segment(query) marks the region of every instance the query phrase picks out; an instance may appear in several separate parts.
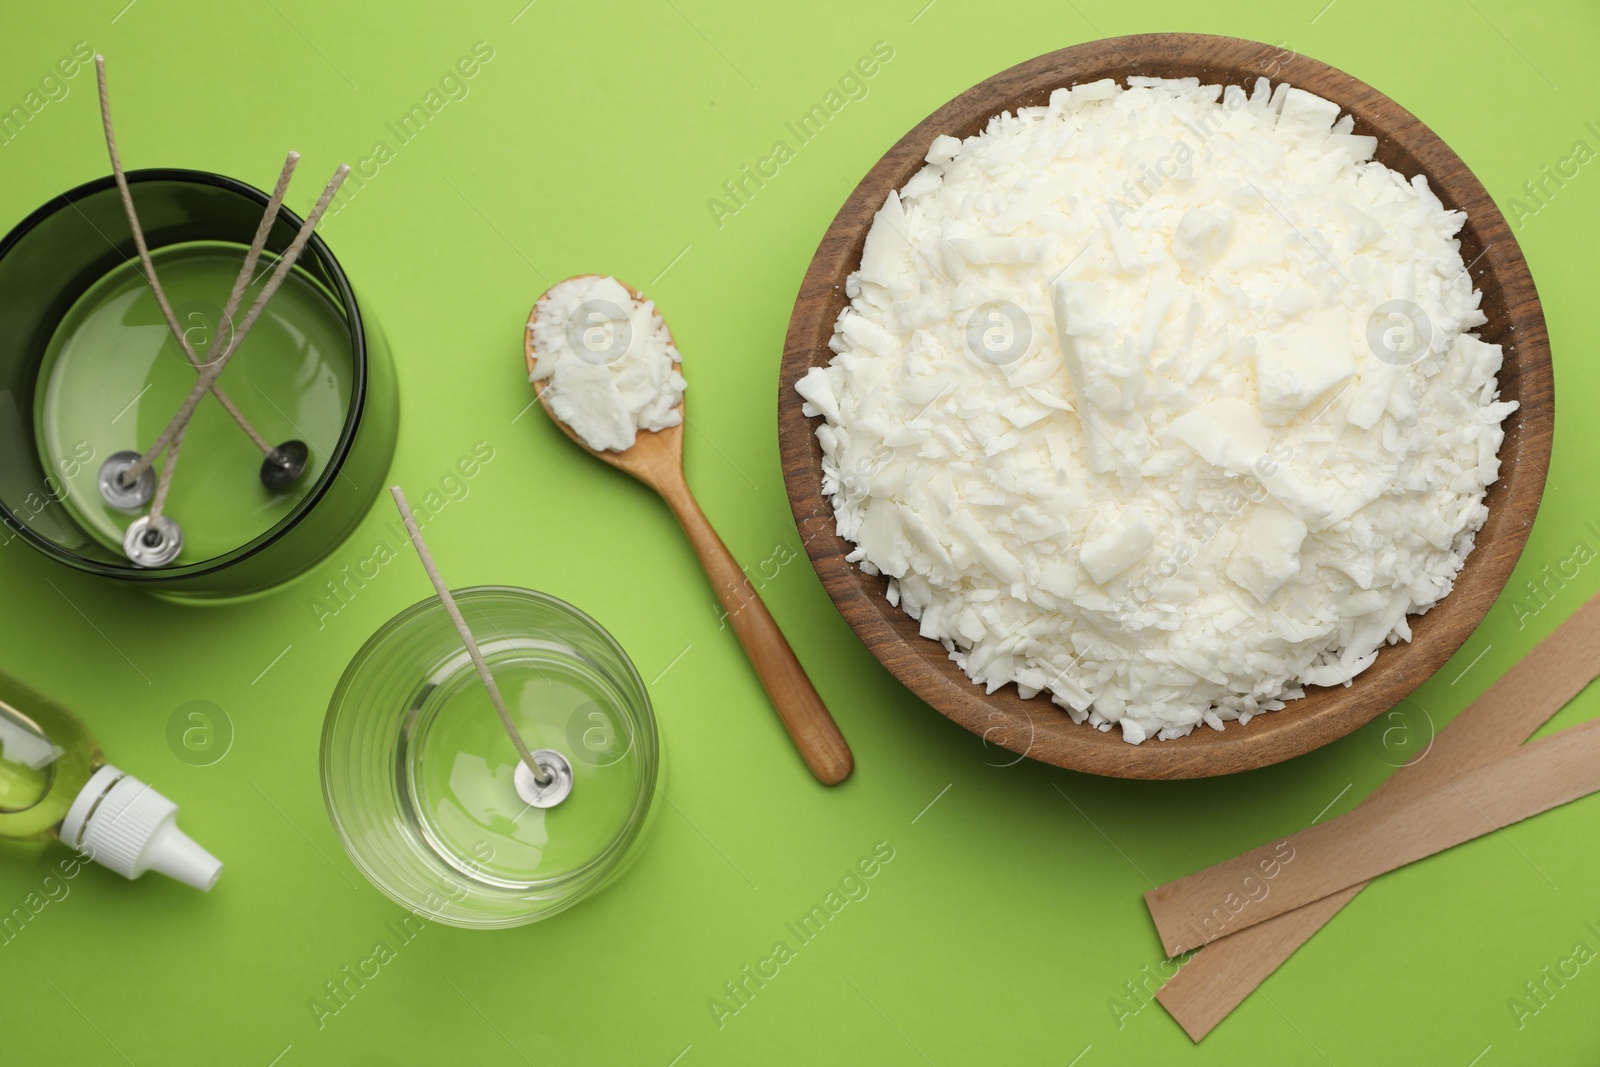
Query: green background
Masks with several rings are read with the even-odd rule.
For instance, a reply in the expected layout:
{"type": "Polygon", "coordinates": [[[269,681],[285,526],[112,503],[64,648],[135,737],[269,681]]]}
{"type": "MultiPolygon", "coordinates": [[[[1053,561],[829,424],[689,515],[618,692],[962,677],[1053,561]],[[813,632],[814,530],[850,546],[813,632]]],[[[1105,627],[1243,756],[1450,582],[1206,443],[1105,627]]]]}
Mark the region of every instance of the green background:
{"type": "MultiPolygon", "coordinates": [[[[261,0],[238,6],[155,0],[9,5],[0,34],[0,108],[19,102],[80,39],[107,54],[126,164],[211,169],[269,187],[287,148],[304,153],[292,206],[302,211],[327,172],[386,143],[393,153],[324,230],[397,355],[404,425],[392,475],[416,499],[483,441],[495,456],[426,527],[431,546],[452,584],[524,584],[575,602],[613,631],[650,685],[671,767],[656,832],[628,877],[595,900],[543,924],[490,934],[429,925],[320,1026],[312,1000],[373,951],[403,913],[359,877],[328,826],[318,786],[317,745],[327,698],[345,663],[379,623],[429,591],[416,562],[404,555],[340,604],[323,587],[394,537],[385,500],[350,541],[305,581],[245,605],[196,609],[160,603],[47,563],[19,542],[0,550],[0,666],[80,710],[114,760],[181,802],[184,826],[228,864],[213,893],[86,870],[0,950],[0,1062],[9,1063],[680,1063],[812,1062],[955,1063],[1593,1063],[1600,1054],[1600,961],[1589,965],[1520,1026],[1507,1002],[1584,940],[1600,949],[1600,799],[1583,800],[1380,880],[1196,1049],[1162,1010],[1128,995],[1161,955],[1139,895],[1148,888],[1352,806],[1404,758],[1384,745],[1423,741],[1595,589],[1600,568],[1588,564],[1543,606],[1513,592],[1585,543],[1600,549],[1600,513],[1590,489],[1600,394],[1593,275],[1600,164],[1589,164],[1517,231],[1545,301],[1561,394],[1550,489],[1511,589],[1457,656],[1393,718],[1291,763],[1215,782],[1145,783],[1095,779],[1013,758],[940,718],[879,667],[843,624],[799,551],[778,464],[773,392],[790,306],[816,241],[857,178],[909,127],[961,89],[1034,54],[1106,35],[1186,29],[1249,37],[1335,64],[1390,94],[1449,140],[1502,205],[1600,125],[1600,12],[1593,2],[1298,0],[1290,4],[973,0],[765,5],[697,0],[499,0],[428,7],[261,0]],[[859,769],[840,789],[819,787],[792,751],[667,509],[641,487],[585,457],[528,406],[520,325],[547,283],[588,270],[617,274],[655,296],[679,338],[690,381],[686,468],[703,506],[766,597],[854,748],[859,769]],[[745,1007],[719,1029],[707,1002],[776,941],[880,840],[895,859],[745,1007]],[[894,51],[868,87],[720,228],[706,205],[880,40],[894,51]],[[168,721],[191,700],[217,705],[234,735],[223,759],[195,767],[168,744],[168,721]],[[494,57],[409,144],[387,130],[480,40],[494,57]]],[[[0,222],[8,226],[57,192],[107,172],[88,69],[0,149],[0,222]]],[[[65,851],[9,846],[0,858],[0,911],[36,892],[65,851]]],[[[1554,728],[1595,714],[1592,690],[1556,718],[1554,728]]]]}

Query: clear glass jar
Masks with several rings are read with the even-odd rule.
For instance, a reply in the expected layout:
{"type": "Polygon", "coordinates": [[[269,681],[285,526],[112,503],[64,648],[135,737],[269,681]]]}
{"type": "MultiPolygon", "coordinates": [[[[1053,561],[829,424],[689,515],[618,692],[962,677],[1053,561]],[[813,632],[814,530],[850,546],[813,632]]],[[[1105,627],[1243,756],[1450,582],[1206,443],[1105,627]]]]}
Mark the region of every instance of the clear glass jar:
{"type": "Polygon", "coordinates": [[[561,600],[528,590],[487,586],[456,591],[455,597],[528,748],[557,750],[572,764],[573,792],[556,807],[540,809],[523,801],[512,783],[519,759],[455,630],[437,597],[410,606],[381,627],[355,655],[334,692],[325,723],[321,751],[322,786],[329,815],[348,854],[373,884],[403,907],[454,926],[484,928],[515,926],[543,919],[597,892],[624,870],[647,831],[660,767],[658,736],[646,688],[621,646],[593,619],[561,600]]]}

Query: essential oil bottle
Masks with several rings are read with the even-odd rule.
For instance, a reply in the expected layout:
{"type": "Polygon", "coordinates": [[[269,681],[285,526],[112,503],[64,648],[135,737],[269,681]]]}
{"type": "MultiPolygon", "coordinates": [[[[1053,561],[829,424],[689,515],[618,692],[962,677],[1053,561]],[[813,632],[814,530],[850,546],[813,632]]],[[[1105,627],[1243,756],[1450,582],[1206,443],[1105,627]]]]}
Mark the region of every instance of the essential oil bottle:
{"type": "Polygon", "coordinates": [[[176,826],[177,806],[141,781],[106,762],[97,743],[82,722],[66,708],[0,672],[0,839],[41,841],[55,837],[99,863],[131,879],[153,869],[202,890],[209,890],[220,874],[221,863],[176,826]]]}

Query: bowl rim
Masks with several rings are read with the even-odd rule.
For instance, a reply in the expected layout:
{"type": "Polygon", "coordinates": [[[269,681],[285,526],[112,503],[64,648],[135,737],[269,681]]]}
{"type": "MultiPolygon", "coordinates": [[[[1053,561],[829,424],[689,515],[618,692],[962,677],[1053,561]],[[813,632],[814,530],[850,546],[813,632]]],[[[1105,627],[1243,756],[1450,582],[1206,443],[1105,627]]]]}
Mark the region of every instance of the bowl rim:
{"type": "MultiPolygon", "coordinates": [[[[250,541],[216,557],[178,566],[144,569],[129,563],[106,563],[84,557],[38,534],[0,500],[0,522],[42,553],[77,570],[136,586],[144,584],[170,585],[208,576],[232,567],[263,552],[293,531],[331,490],[349,458],[365,412],[369,387],[369,359],[366,322],[347,273],[320,234],[312,231],[301,257],[310,256],[324,267],[334,284],[330,295],[337,299],[347,320],[351,349],[351,394],[339,438],[330,452],[321,477],[279,522],[250,541]]],[[[162,182],[215,187],[267,208],[271,198],[266,192],[238,179],[208,171],[179,168],[144,168],[124,173],[130,189],[140,184],[162,182]]],[[[38,206],[0,239],[0,260],[47,219],[89,197],[117,189],[115,175],[107,174],[62,192],[38,206]]],[[[286,204],[281,204],[276,218],[297,231],[304,221],[286,204]]]]}
{"type": "Polygon", "coordinates": [[[1542,310],[1528,265],[1500,210],[1474,174],[1447,144],[1415,116],[1374,88],[1329,64],[1251,40],[1194,33],[1156,33],[1091,41],[1038,56],[993,75],[947,102],[901,137],[857,184],[830,224],[805,272],[789,325],[779,379],[778,416],[781,460],[794,519],[814,568],[839,612],[872,654],[920,699],[991,744],[1049,764],[1106,776],[1151,779],[1206,777],[1262,767],[1303,754],[1353,732],[1403,699],[1444,664],[1474,631],[1502,590],[1526,543],[1547,477],[1554,417],[1553,372],[1542,310]],[[847,302],[842,282],[858,265],[867,227],[889,190],[900,188],[921,167],[928,144],[939,134],[969,136],[1000,112],[1045,103],[1052,89],[1111,76],[1124,85],[1129,75],[1191,76],[1249,85],[1272,61],[1275,78],[1329,99],[1355,118],[1355,132],[1379,137],[1378,155],[1407,176],[1426,172],[1433,194],[1468,217],[1458,237],[1476,288],[1496,294],[1495,313],[1475,334],[1506,350],[1498,384],[1522,406],[1506,419],[1499,478],[1485,497],[1490,512],[1450,593],[1424,615],[1411,615],[1412,642],[1386,647],[1351,687],[1314,688],[1282,710],[1171,740],[1129,745],[1118,734],[1078,724],[1047,698],[1022,699],[1012,683],[989,695],[964,675],[937,641],[918,636],[915,622],[885,599],[886,579],[866,575],[844,558],[854,546],[837,536],[831,504],[821,493],[821,452],[813,429],[821,417],[805,417],[794,385],[810,367],[827,364],[835,316],[847,302]]]}

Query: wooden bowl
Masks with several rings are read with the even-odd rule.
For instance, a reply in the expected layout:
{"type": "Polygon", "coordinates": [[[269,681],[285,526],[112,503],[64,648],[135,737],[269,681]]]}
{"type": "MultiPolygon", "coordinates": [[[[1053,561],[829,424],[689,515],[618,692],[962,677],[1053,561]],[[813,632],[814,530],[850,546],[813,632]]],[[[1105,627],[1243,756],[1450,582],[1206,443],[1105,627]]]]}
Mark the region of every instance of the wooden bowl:
{"type": "Polygon", "coordinates": [[[965,91],[910,131],[865,175],[830,225],[805,275],[788,330],[779,388],[779,432],[785,477],[797,526],[820,578],[842,615],[880,662],[934,709],[995,744],[1051,764],[1102,775],[1138,778],[1199,778],[1252,769],[1297,756],[1350,733],[1405,697],[1446,662],[1483,618],[1507,580],[1525,544],[1546,480],[1553,425],[1553,379],[1545,323],[1528,267],[1501,213],[1465,163],[1422,122],[1378,91],[1329,65],[1261,43],[1208,35],[1177,33],[1122,37],[1066,48],[1017,65],[965,91]],[[989,696],[963,674],[938,642],[920,637],[916,622],[885,600],[886,581],[845,563],[851,545],[837,536],[831,504],[821,493],[821,451],[794,385],[810,367],[826,365],[835,319],[847,303],[845,281],[858,264],[875,210],[923,166],[926,149],[937,135],[976,135],[995,113],[1046,104],[1052,89],[1110,77],[1124,84],[1130,74],[1248,85],[1267,74],[1339,104],[1355,121],[1355,132],[1378,137],[1377,159],[1407,177],[1422,173],[1446,207],[1467,212],[1459,240],[1489,321],[1476,332],[1483,340],[1505,346],[1500,392],[1522,406],[1504,422],[1501,477],[1487,492],[1488,517],[1451,593],[1427,614],[1411,617],[1412,641],[1385,648],[1350,687],[1313,688],[1282,710],[1216,731],[1203,727],[1180,739],[1129,745],[1119,735],[1076,724],[1044,695],[1025,701],[1011,684],[989,696]]]}

